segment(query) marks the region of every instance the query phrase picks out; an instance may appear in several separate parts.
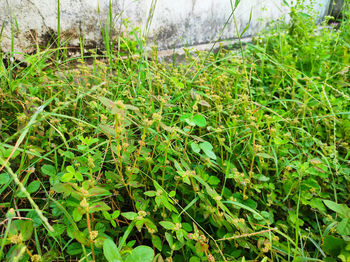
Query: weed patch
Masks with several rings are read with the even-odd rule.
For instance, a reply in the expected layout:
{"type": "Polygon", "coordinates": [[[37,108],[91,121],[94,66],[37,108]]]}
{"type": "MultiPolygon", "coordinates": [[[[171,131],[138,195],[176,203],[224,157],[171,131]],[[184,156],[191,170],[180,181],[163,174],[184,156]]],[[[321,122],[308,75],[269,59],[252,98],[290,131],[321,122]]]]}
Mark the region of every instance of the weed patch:
{"type": "Polygon", "coordinates": [[[91,52],[92,65],[88,65],[83,57],[71,68],[68,60],[57,61],[57,50],[46,50],[25,57],[26,68],[15,61],[0,62],[0,139],[1,246],[0,259],[12,261],[157,261],[273,261],[349,261],[350,232],[349,201],[350,161],[349,23],[346,12],[339,29],[318,28],[310,17],[293,9],[289,24],[279,22],[267,33],[239,51],[221,50],[216,54],[200,52],[194,57],[187,53],[186,63],[176,65],[162,63],[146,58],[135,42],[123,41],[123,53],[108,49],[100,61],[101,55],[91,52]],[[137,55],[121,60],[124,50],[136,50],[137,55]]]}

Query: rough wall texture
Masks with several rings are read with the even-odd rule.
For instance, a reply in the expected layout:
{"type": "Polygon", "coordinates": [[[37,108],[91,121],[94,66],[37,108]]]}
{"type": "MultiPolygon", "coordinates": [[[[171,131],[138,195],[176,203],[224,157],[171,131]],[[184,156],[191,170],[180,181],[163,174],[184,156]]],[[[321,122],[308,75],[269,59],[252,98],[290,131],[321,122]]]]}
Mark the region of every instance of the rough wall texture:
{"type": "MultiPolygon", "coordinates": [[[[79,46],[80,39],[84,36],[85,44],[90,47],[102,45],[101,25],[104,26],[109,19],[110,10],[113,15],[112,19],[114,26],[112,36],[116,39],[121,30],[125,30],[121,23],[126,17],[130,22],[131,27],[139,27],[144,35],[149,28],[148,39],[148,45],[152,45],[157,42],[158,49],[170,49],[176,47],[206,43],[218,38],[221,32],[221,39],[231,39],[237,36],[236,27],[232,19],[225,25],[232,12],[235,0],[103,0],[60,0],[60,22],[62,39],[70,39],[70,45],[79,46]],[[147,28],[147,22],[152,17],[151,25],[147,28]],[[155,9],[151,8],[155,2],[155,9]]],[[[57,35],[58,21],[58,0],[0,0],[0,29],[3,24],[3,32],[1,38],[1,50],[10,52],[12,38],[14,41],[14,50],[20,52],[32,52],[37,45],[45,45],[57,35]]],[[[249,27],[243,36],[250,36],[264,28],[269,21],[277,19],[288,14],[289,8],[283,4],[283,0],[241,0],[234,14],[239,33],[250,23],[249,27]]],[[[320,19],[325,15],[328,9],[330,0],[312,0],[313,4],[312,9],[320,19]]]]}

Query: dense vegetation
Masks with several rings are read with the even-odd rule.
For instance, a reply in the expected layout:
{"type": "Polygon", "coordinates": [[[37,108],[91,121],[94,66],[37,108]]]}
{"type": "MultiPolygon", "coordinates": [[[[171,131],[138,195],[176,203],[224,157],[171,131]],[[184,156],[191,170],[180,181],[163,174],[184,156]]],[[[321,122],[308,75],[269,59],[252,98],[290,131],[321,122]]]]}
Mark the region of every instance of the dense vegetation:
{"type": "Polygon", "coordinates": [[[350,110],[349,67],[350,23],[345,13],[338,29],[315,25],[313,18],[293,9],[289,23],[277,22],[267,34],[238,50],[221,50],[215,54],[202,52],[195,55],[187,54],[185,63],[173,64],[159,62],[155,56],[148,60],[135,41],[124,40],[124,49],[132,52],[128,59],[120,59],[124,53],[107,50],[104,58],[92,52],[89,59],[83,56],[73,65],[74,59],[63,60],[57,49],[45,50],[25,57],[25,65],[4,57],[0,65],[0,139],[0,166],[1,220],[0,259],[14,261],[153,261],[207,261],[350,261],[350,165],[350,110]]]}

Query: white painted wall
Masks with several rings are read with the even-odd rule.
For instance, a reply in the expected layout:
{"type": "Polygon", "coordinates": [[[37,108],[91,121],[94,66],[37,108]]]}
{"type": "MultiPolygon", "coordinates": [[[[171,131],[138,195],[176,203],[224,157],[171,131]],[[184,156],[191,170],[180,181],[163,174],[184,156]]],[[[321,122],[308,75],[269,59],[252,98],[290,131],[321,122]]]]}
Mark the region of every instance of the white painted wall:
{"type": "MultiPolygon", "coordinates": [[[[188,45],[206,43],[218,37],[232,11],[231,0],[158,0],[149,32],[149,46],[156,42],[159,49],[166,49],[188,45]]],[[[42,43],[49,31],[57,31],[57,0],[0,0],[0,26],[4,23],[4,30],[1,39],[1,49],[9,52],[11,45],[11,17],[16,19],[19,31],[15,35],[15,51],[28,52],[33,51],[36,42],[42,43]]],[[[104,24],[108,17],[109,5],[109,0],[60,0],[61,14],[61,30],[64,36],[71,39],[71,44],[79,46],[79,37],[84,34],[87,45],[98,45],[102,43],[100,24],[104,24]]],[[[252,35],[266,27],[267,22],[282,17],[288,17],[289,8],[283,4],[283,0],[241,0],[235,12],[235,17],[239,31],[243,30],[249,22],[250,13],[252,13],[249,29],[245,32],[245,36],[252,35]]],[[[117,29],[113,37],[117,37],[119,29],[123,30],[120,23],[123,19],[128,18],[132,26],[138,26],[144,33],[149,15],[152,0],[110,0],[117,29]]],[[[326,14],[330,0],[305,0],[313,2],[311,9],[320,19],[326,14]]],[[[220,38],[224,39],[236,38],[237,34],[232,18],[223,31],[220,38]]]]}

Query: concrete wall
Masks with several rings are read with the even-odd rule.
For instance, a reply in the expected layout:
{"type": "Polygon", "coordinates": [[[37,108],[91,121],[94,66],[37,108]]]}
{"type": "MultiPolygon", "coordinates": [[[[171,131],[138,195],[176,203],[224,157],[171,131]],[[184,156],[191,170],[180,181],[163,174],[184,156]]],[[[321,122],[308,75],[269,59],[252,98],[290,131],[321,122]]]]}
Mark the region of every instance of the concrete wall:
{"type": "MultiPolygon", "coordinates": [[[[61,32],[64,39],[69,38],[71,45],[79,46],[79,38],[84,35],[87,46],[100,46],[102,42],[100,25],[105,23],[108,19],[110,1],[115,29],[113,35],[115,39],[123,28],[121,25],[124,18],[128,18],[132,26],[138,26],[145,34],[147,21],[152,11],[152,4],[156,3],[153,13],[153,17],[148,36],[149,46],[156,42],[159,49],[170,49],[176,47],[206,43],[218,37],[232,11],[233,0],[92,0],[60,0],[60,16],[61,32]]],[[[1,50],[6,51],[11,50],[11,18],[17,22],[18,28],[15,28],[14,41],[15,50],[21,52],[30,52],[34,50],[36,44],[45,45],[52,34],[57,36],[57,0],[0,0],[0,25],[4,26],[1,41],[1,50]]],[[[269,21],[277,19],[288,14],[289,8],[283,4],[283,0],[241,0],[235,12],[238,30],[241,32],[249,23],[250,13],[252,14],[249,28],[243,36],[250,36],[264,28],[269,21]]],[[[330,0],[309,0],[313,2],[311,10],[321,19],[327,12],[330,0]]],[[[234,24],[231,19],[221,34],[221,39],[231,39],[237,36],[234,24]]]]}

